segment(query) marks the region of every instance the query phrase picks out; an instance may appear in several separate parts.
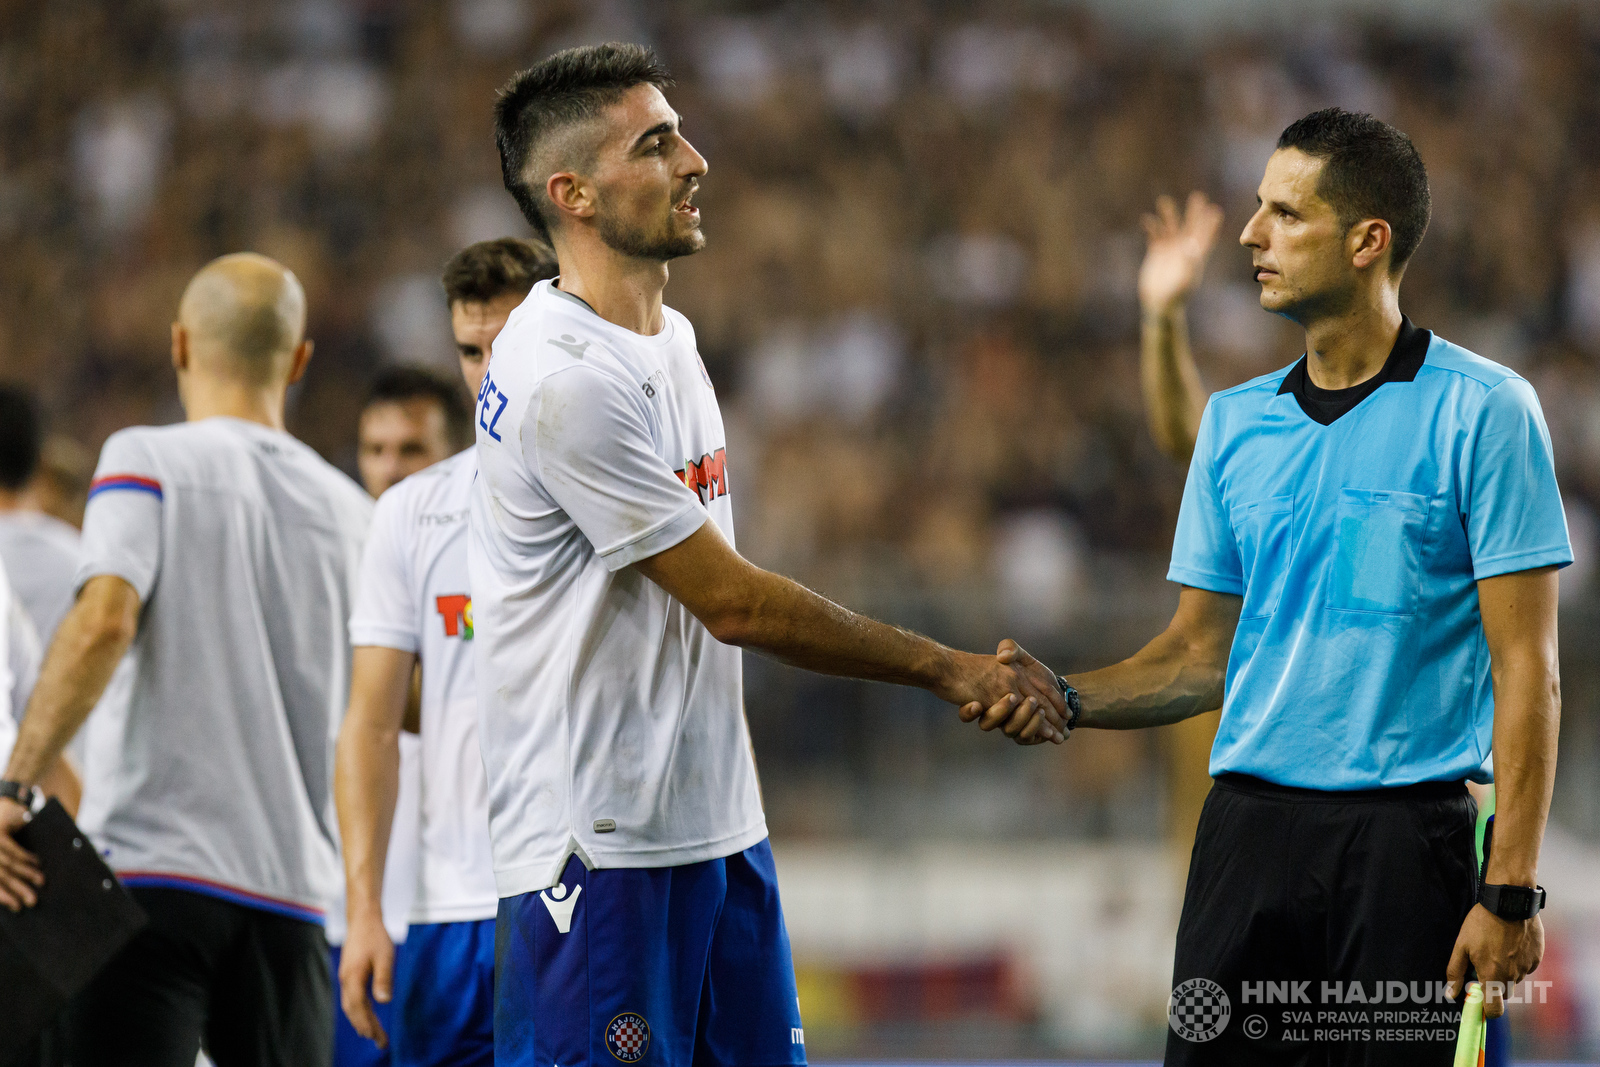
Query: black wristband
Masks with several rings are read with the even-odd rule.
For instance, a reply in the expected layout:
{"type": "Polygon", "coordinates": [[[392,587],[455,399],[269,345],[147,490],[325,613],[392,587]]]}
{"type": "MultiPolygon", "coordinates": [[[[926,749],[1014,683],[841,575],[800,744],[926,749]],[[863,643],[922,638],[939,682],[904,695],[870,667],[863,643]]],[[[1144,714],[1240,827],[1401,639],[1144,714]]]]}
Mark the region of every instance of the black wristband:
{"type": "Polygon", "coordinates": [[[1056,675],[1056,684],[1062,693],[1068,709],[1068,717],[1065,725],[1068,735],[1077,727],[1081,712],[1081,701],[1077,690],[1067,682],[1063,676],[1056,675]]]}
{"type": "Polygon", "coordinates": [[[0,780],[0,798],[10,799],[31,811],[38,792],[36,787],[9,780],[0,780]]]}
{"type": "Polygon", "coordinates": [[[1480,888],[1479,901],[1489,912],[1506,921],[1525,921],[1537,915],[1546,905],[1547,893],[1541,885],[1534,887],[1486,884],[1480,888]]]}

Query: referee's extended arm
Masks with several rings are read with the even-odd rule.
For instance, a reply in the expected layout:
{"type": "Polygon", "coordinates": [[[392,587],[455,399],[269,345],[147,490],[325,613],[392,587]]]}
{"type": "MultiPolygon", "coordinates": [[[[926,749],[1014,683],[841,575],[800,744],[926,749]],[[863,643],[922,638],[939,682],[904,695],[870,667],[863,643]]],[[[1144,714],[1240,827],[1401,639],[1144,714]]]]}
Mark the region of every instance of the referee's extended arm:
{"type": "MultiPolygon", "coordinates": [[[[1482,579],[1477,583],[1481,618],[1490,654],[1494,699],[1495,829],[1486,884],[1535,887],[1539,853],[1552,795],[1560,717],[1560,691],[1557,639],[1558,579],[1554,566],[1482,579]]],[[[1538,967],[1543,950],[1542,920],[1538,917],[1516,922],[1499,919],[1480,904],[1468,914],[1450,959],[1447,976],[1454,990],[1461,990],[1469,960],[1486,986],[1485,1014],[1493,1018],[1504,1012],[1503,989],[1494,983],[1516,984],[1538,967]]]]}
{"type": "MultiPolygon", "coordinates": [[[[1134,729],[1170,724],[1220,707],[1229,654],[1242,607],[1242,597],[1184,586],[1177,610],[1168,627],[1135,655],[1115,665],[1066,679],[1078,691],[1082,709],[1077,728],[1134,729]]],[[[1023,652],[1018,658],[1003,652],[1001,660],[1027,665],[1034,661],[1023,652]]]]}

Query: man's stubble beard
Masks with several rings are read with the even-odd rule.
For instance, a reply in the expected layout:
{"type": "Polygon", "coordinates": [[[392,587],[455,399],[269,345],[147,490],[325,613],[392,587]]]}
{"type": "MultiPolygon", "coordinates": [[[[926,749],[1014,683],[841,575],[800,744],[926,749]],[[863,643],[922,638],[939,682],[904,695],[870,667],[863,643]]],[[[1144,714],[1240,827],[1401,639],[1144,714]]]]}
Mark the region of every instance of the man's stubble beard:
{"type": "MultiPolygon", "coordinates": [[[[705,238],[698,226],[687,234],[679,235],[655,233],[651,234],[625,228],[611,214],[601,213],[597,219],[599,235],[604,243],[613,250],[633,258],[664,262],[694,254],[705,246],[705,238]]],[[[668,228],[672,225],[669,217],[668,228]]]]}
{"type": "Polygon", "coordinates": [[[1308,328],[1317,321],[1342,315],[1355,301],[1355,285],[1335,287],[1316,292],[1295,291],[1284,295],[1284,299],[1276,306],[1269,307],[1263,302],[1263,309],[1291,321],[1304,328],[1308,328]]]}

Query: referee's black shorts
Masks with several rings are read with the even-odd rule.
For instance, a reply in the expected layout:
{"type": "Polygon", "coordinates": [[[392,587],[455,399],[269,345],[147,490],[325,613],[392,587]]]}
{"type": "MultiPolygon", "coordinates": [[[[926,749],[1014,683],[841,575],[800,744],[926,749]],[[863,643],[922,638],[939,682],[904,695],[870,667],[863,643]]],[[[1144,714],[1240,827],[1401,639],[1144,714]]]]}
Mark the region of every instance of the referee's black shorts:
{"type": "Polygon", "coordinates": [[[1475,899],[1474,845],[1475,805],[1462,783],[1430,783],[1394,789],[1335,793],[1281,787],[1244,775],[1219,776],[1200,818],[1177,940],[1166,1065],[1297,1065],[1426,1067],[1451,1064],[1460,1008],[1442,997],[1445,973],[1459,930],[1475,899]]]}
{"type": "Polygon", "coordinates": [[[327,944],[320,925],[184,890],[138,887],[129,890],[151,920],[71,1004],[64,1025],[67,1060],[71,1067],[193,1067],[202,1042],[217,1067],[329,1067],[333,1046],[332,988],[327,944]]]}

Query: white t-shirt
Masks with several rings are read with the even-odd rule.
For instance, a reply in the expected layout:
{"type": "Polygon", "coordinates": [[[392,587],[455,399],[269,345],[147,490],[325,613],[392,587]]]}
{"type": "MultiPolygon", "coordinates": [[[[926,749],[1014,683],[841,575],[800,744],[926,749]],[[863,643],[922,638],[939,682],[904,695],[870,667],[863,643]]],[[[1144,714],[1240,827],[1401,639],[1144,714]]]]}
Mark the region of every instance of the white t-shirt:
{"type": "Polygon", "coordinates": [[[407,478],[383,494],[374,510],[372,530],[364,553],[351,635],[352,645],[385,647],[418,654],[422,673],[420,798],[420,856],[410,922],[422,924],[493,919],[499,907],[490,848],[488,788],[479,747],[473,655],[475,620],[468,579],[467,522],[476,464],[470,449],[407,478]]]}
{"type": "Polygon", "coordinates": [[[499,334],[476,408],[479,476],[472,495],[470,566],[476,626],[480,735],[488,778],[496,880],[501,897],[550,887],[575,851],[590,868],[673,866],[735,854],[767,835],[744,710],[740,650],[718,642],[688,610],[630,565],[680,543],[711,519],[732,543],[733,525],[723,423],[688,320],[667,308],[662,332],[645,338],[605,321],[575,298],[541,281],[499,334]]]}
{"type": "Polygon", "coordinates": [[[0,770],[9,758],[39,669],[41,656],[40,645],[31,620],[11,588],[5,568],[0,566],[0,648],[6,653],[0,659],[0,770]]]}
{"type": "MultiPolygon", "coordinates": [[[[42,650],[47,650],[62,620],[73,605],[77,590],[76,579],[80,561],[80,534],[76,528],[51,516],[36,512],[16,511],[0,513],[0,559],[12,580],[14,598],[29,617],[42,650]]],[[[81,777],[86,791],[94,788],[94,773],[87,765],[87,725],[75,733],[66,750],[81,777]]],[[[102,698],[102,704],[116,698],[116,694],[127,687],[129,676],[125,666],[117,671],[102,698]]],[[[25,709],[15,709],[19,721],[25,709]]]]}
{"type": "Polygon", "coordinates": [[[142,607],[138,633],[129,651],[131,683],[117,703],[102,703],[90,721],[90,761],[96,780],[85,798],[79,821],[126,883],[183,888],[315,921],[340,888],[331,790],[334,742],[348,696],[350,651],[347,626],[372,501],[353,482],[291,436],[247,421],[220,417],[167,427],[127,429],[111,436],[102,450],[85,518],[78,586],[98,575],[119,575],[137,591],[142,607]]]}
{"type": "Polygon", "coordinates": [[[30,616],[42,642],[47,648],[59,624],[73,604],[76,588],[74,582],[80,559],[79,532],[71,526],[51,516],[33,512],[15,511],[0,514],[0,560],[11,579],[13,593],[30,616]]]}

